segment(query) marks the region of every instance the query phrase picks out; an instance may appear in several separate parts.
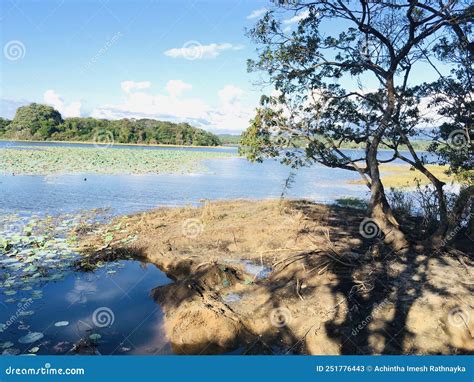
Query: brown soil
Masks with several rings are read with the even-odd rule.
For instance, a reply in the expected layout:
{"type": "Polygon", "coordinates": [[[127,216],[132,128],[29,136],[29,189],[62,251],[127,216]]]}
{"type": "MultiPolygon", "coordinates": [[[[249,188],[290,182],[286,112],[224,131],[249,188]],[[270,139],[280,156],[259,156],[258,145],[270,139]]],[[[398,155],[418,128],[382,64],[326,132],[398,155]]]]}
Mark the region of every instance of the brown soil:
{"type": "Polygon", "coordinates": [[[454,255],[437,253],[396,255],[378,239],[368,241],[359,235],[359,224],[364,216],[360,210],[313,204],[305,201],[223,201],[206,203],[202,207],[166,208],[118,219],[99,233],[85,235],[83,266],[100,260],[126,256],[140,257],[154,263],[176,282],[157,288],[150,292],[165,312],[164,330],[175,352],[187,354],[211,354],[239,349],[245,354],[439,354],[463,354],[474,352],[473,254],[454,255]],[[248,264],[260,266],[263,271],[257,275],[249,271],[248,264]],[[132,233],[138,238],[134,243],[124,244],[132,233]]]}

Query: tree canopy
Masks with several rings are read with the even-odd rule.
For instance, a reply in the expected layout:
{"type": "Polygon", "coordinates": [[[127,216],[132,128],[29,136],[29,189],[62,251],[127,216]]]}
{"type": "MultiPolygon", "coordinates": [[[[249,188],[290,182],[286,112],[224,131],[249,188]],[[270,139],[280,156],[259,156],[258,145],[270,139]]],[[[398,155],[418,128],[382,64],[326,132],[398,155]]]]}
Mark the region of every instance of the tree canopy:
{"type": "Polygon", "coordinates": [[[19,107],[13,120],[8,126],[7,130],[9,130],[22,137],[26,134],[37,137],[41,139],[47,138],[57,131],[58,126],[63,122],[61,114],[51,106],[33,103],[30,105],[19,107]]]}
{"type": "Polygon", "coordinates": [[[380,164],[397,160],[406,162],[427,176],[436,191],[439,205],[439,227],[432,237],[439,241],[448,231],[448,214],[444,184],[425,167],[426,159],[414,148],[412,141],[420,132],[420,126],[426,126],[438,144],[430,148],[443,157],[453,170],[468,165],[464,159],[472,153],[471,111],[472,107],[472,60],[474,49],[472,38],[473,7],[466,1],[402,1],[336,0],[298,1],[275,1],[275,7],[266,13],[248,33],[259,47],[258,59],[249,61],[249,70],[263,72],[267,84],[274,88],[272,95],[263,95],[254,119],[242,138],[242,151],[250,160],[261,160],[266,157],[280,158],[284,163],[296,167],[318,163],[359,173],[371,191],[370,214],[385,235],[386,240],[397,249],[407,248],[409,243],[387,200],[380,172],[380,164]],[[365,145],[363,154],[354,158],[340,149],[348,143],[365,145]],[[417,80],[416,71],[428,68],[436,79],[430,84],[417,80]],[[392,150],[392,159],[382,161],[376,155],[382,145],[392,150]],[[290,29],[285,22],[292,15],[298,22],[296,28],[290,29]],[[438,108],[434,112],[426,113],[430,106],[438,108]],[[401,152],[402,145],[408,148],[409,154],[401,152]],[[452,96],[466,100],[459,104],[452,96]],[[457,134],[457,145],[452,141],[453,134],[457,134]],[[443,116],[443,121],[433,115],[443,116]],[[305,148],[300,149],[302,140],[305,148]]]}
{"type": "Polygon", "coordinates": [[[30,140],[35,139],[41,140],[96,141],[105,136],[111,136],[114,142],[123,143],[160,144],[181,145],[214,146],[221,144],[219,138],[215,135],[202,129],[195,128],[186,123],[175,123],[150,119],[128,119],[112,120],[89,118],[62,118],[60,113],[52,107],[33,103],[29,105],[18,108],[14,119],[10,122],[4,119],[0,120],[0,135],[5,138],[30,140]]]}

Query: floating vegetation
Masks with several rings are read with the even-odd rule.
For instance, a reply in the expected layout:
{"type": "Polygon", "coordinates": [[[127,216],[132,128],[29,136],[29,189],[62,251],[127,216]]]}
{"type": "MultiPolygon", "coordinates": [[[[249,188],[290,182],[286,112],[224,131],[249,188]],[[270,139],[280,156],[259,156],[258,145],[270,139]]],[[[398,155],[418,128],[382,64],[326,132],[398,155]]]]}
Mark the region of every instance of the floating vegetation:
{"type": "Polygon", "coordinates": [[[56,327],[61,327],[68,326],[69,324],[69,322],[67,321],[60,321],[58,322],[57,322],[53,325],[56,327]]]}
{"type": "Polygon", "coordinates": [[[89,335],[89,339],[94,342],[96,342],[101,339],[102,336],[100,334],[94,333],[89,335]]]}
{"type": "MultiPolygon", "coordinates": [[[[77,271],[77,262],[84,257],[77,252],[78,239],[84,235],[97,231],[99,223],[110,219],[111,211],[104,208],[70,214],[49,215],[13,214],[0,216],[0,302],[11,311],[6,321],[0,323],[0,333],[6,333],[1,337],[10,341],[0,342],[0,354],[14,355],[24,352],[28,355],[35,355],[40,349],[41,344],[29,349],[18,350],[14,347],[14,343],[29,344],[40,340],[46,335],[34,327],[36,310],[41,311],[42,305],[36,305],[35,301],[43,298],[43,290],[49,283],[59,281],[77,271]]],[[[130,243],[136,240],[136,235],[128,232],[126,226],[120,222],[103,232],[104,245],[113,242],[118,232],[126,234],[124,242],[130,243]]],[[[95,264],[95,268],[106,267],[105,273],[110,277],[123,265],[117,262],[110,263],[104,260],[95,264]]],[[[61,320],[50,324],[57,328],[69,326],[69,321],[61,320]]],[[[98,337],[90,341],[99,341],[98,337]]]]}
{"type": "Polygon", "coordinates": [[[28,175],[40,175],[86,173],[119,174],[168,174],[175,173],[180,174],[202,172],[206,171],[201,162],[204,160],[231,157],[235,155],[231,153],[206,151],[197,151],[174,149],[161,150],[118,148],[109,149],[97,148],[71,147],[50,147],[39,149],[32,147],[27,147],[20,150],[13,148],[5,148],[0,150],[0,173],[5,174],[28,175]]]}
{"type": "Polygon", "coordinates": [[[18,309],[17,316],[31,316],[35,311],[29,308],[32,300],[43,298],[42,287],[48,282],[62,279],[72,269],[72,265],[79,255],[75,253],[76,237],[70,233],[75,227],[86,222],[92,222],[101,211],[94,210],[90,212],[76,215],[69,214],[54,216],[32,216],[28,217],[16,214],[2,216],[0,222],[0,267],[2,271],[0,275],[0,293],[9,297],[3,301],[9,303],[23,303],[22,308],[18,309]]]}
{"type": "Polygon", "coordinates": [[[22,344],[29,344],[37,341],[43,338],[44,336],[44,334],[40,332],[32,332],[28,334],[20,338],[19,338],[18,342],[22,344]]]}

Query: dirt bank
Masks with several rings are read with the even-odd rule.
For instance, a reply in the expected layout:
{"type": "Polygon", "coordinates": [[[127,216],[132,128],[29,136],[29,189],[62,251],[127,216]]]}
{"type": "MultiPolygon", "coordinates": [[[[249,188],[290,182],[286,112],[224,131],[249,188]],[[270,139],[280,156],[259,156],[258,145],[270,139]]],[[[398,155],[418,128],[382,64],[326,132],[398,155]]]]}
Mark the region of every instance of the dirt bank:
{"type": "Polygon", "coordinates": [[[319,205],[304,201],[230,201],[206,203],[201,207],[163,208],[143,214],[120,218],[97,233],[82,236],[84,256],[81,266],[86,268],[98,261],[124,256],[141,257],[156,264],[173,279],[174,283],[154,289],[151,294],[165,312],[164,331],[178,354],[208,354],[237,350],[245,354],[283,354],[287,353],[320,354],[456,354],[474,352],[473,269],[472,255],[409,254],[405,257],[396,256],[376,238],[367,240],[359,234],[359,225],[364,217],[362,210],[319,205]]]}

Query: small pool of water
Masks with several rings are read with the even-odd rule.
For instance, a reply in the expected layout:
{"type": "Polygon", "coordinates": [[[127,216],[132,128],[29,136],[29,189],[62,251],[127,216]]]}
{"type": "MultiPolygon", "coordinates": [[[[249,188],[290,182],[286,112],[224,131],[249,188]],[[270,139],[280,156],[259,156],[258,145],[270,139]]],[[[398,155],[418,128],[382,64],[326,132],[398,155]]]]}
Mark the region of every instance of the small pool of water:
{"type": "Polygon", "coordinates": [[[268,277],[271,273],[271,268],[260,263],[245,259],[240,260],[232,259],[226,259],[225,262],[231,264],[239,264],[243,265],[245,272],[257,279],[262,279],[268,277]]]}
{"type": "Polygon", "coordinates": [[[153,301],[150,292],[153,288],[170,283],[170,279],[154,265],[131,260],[125,260],[107,264],[93,272],[71,272],[61,280],[48,282],[36,289],[41,296],[30,300],[31,292],[18,290],[15,296],[18,303],[6,303],[7,296],[0,294],[0,322],[4,324],[0,336],[0,353],[11,354],[76,354],[72,350],[75,344],[81,343],[90,345],[78,352],[90,352],[92,348],[98,354],[170,354],[171,349],[162,331],[162,312],[160,306],[153,301]],[[20,343],[21,339],[28,341],[40,336],[36,341],[29,343],[20,343]]]}

